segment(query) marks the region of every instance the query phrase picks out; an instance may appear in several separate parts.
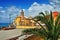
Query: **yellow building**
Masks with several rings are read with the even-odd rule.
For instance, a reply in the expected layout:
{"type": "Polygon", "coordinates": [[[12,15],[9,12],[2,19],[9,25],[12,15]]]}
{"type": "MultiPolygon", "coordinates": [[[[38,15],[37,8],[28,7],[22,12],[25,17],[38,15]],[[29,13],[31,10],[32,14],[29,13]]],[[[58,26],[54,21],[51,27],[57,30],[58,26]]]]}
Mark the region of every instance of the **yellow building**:
{"type": "Polygon", "coordinates": [[[21,15],[16,17],[15,21],[14,22],[16,26],[16,28],[34,28],[35,24],[34,21],[31,20],[31,18],[26,18],[24,15],[23,9],[21,12],[21,15]]]}

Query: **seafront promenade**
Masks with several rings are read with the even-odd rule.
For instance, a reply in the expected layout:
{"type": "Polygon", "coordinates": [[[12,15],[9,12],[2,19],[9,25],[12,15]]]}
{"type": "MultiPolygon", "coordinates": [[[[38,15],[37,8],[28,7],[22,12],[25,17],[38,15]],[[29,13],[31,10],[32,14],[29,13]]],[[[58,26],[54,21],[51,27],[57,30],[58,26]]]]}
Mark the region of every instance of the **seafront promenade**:
{"type": "Polygon", "coordinates": [[[22,31],[25,29],[14,29],[12,30],[0,30],[0,40],[6,40],[11,38],[16,37],[22,34],[22,31]]]}

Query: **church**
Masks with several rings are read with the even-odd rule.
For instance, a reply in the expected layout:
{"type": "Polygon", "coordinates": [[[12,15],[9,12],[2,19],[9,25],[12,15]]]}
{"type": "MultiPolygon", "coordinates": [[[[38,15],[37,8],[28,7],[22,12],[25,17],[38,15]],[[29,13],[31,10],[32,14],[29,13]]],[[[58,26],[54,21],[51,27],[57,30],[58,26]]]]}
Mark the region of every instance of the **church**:
{"type": "Polygon", "coordinates": [[[24,12],[25,11],[21,10],[20,16],[17,16],[14,21],[14,23],[16,26],[16,28],[34,28],[34,27],[36,23],[31,19],[32,17],[27,18],[24,16],[24,12]]]}

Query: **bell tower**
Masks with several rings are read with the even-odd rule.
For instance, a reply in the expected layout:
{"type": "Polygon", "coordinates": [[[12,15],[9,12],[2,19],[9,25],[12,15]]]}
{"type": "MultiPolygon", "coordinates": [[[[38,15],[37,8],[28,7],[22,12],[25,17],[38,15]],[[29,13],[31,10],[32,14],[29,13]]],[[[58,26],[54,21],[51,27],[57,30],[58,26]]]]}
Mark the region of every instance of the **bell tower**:
{"type": "Polygon", "coordinates": [[[24,13],[22,9],[21,12],[21,16],[24,17],[24,13]]]}

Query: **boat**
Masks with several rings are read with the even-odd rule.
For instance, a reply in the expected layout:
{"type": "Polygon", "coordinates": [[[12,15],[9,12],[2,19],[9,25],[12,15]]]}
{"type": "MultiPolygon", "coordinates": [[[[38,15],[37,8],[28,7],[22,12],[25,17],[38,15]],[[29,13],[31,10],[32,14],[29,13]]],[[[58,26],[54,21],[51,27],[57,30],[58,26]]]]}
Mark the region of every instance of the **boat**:
{"type": "Polygon", "coordinates": [[[2,30],[12,30],[16,28],[14,28],[2,28],[2,30]]]}

